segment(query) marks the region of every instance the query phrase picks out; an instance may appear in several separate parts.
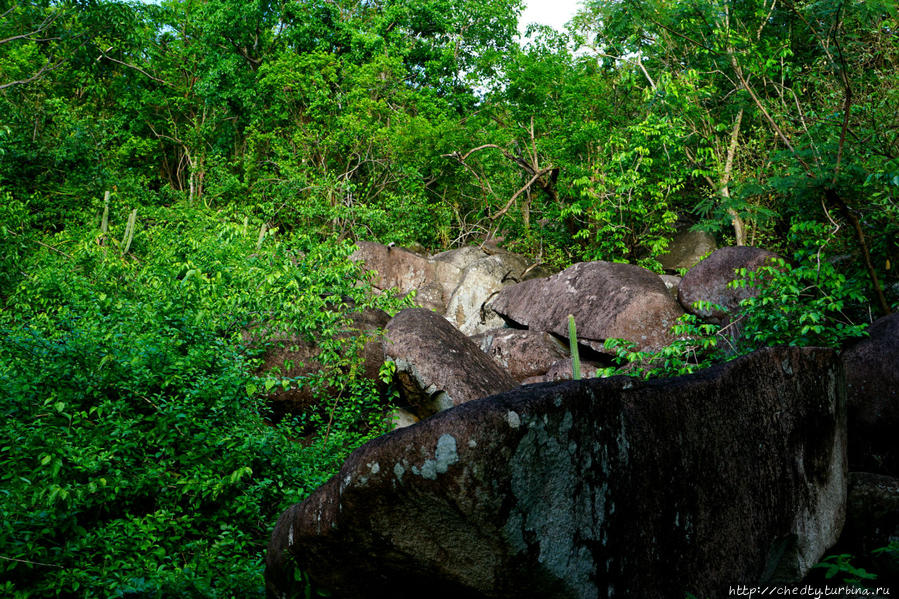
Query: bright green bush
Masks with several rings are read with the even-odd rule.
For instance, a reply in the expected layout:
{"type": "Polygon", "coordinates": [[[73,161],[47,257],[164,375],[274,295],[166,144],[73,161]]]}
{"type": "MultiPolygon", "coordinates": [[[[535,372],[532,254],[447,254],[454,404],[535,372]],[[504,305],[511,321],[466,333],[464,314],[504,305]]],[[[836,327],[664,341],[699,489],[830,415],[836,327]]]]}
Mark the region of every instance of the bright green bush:
{"type": "Polygon", "coordinates": [[[863,335],[868,325],[856,314],[867,302],[862,277],[850,278],[840,272],[825,251],[829,236],[825,226],[812,222],[798,222],[791,227],[789,237],[791,245],[798,248],[795,252],[793,266],[780,258],[751,272],[739,268],[734,287],[753,286],[759,288],[759,295],[742,300],[740,308],[740,350],[745,352],[772,345],[815,346],[837,347],[846,340],[863,335]]]}
{"type": "Polygon", "coordinates": [[[374,300],[359,280],[358,268],[346,259],[353,244],[267,235],[258,249],[259,228],[221,215],[142,209],[131,252],[122,258],[115,239],[122,237],[123,226],[114,227],[105,241],[90,227],[75,228],[45,241],[65,254],[37,245],[18,265],[23,274],[0,311],[0,552],[0,595],[15,597],[108,597],[135,594],[147,597],[262,597],[262,553],[277,514],[325,481],[354,447],[384,430],[383,405],[371,384],[352,376],[358,339],[338,339],[347,312],[391,300],[374,300]],[[289,381],[272,374],[254,375],[259,363],[242,343],[242,331],[259,322],[274,330],[296,330],[322,347],[323,372],[315,380],[289,381]],[[263,390],[292,383],[336,387],[338,402],[328,395],[329,432],[298,441],[297,421],[267,422],[263,390]]]}

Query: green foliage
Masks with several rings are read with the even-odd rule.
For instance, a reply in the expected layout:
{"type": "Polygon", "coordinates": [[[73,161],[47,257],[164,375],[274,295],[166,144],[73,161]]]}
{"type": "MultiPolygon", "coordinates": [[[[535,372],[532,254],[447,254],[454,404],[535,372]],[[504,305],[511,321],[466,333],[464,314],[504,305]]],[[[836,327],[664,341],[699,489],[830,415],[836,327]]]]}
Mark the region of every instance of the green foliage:
{"type": "MultiPolygon", "coordinates": [[[[628,375],[645,378],[678,376],[692,373],[727,359],[727,353],[718,346],[721,340],[719,326],[702,322],[699,318],[692,314],[684,314],[672,328],[671,333],[677,337],[675,341],[657,351],[636,351],[636,344],[622,339],[609,338],[605,342],[603,347],[614,352],[613,358],[617,366],[603,369],[599,372],[600,376],[628,375]]],[[[697,302],[697,309],[712,309],[714,306],[705,302],[697,302]]]]}
{"type": "MultiPolygon", "coordinates": [[[[356,266],[346,260],[352,244],[270,234],[256,251],[257,228],[221,215],[158,208],[140,217],[130,253],[121,258],[117,240],[122,235],[124,210],[118,212],[107,240],[92,227],[72,226],[51,241],[66,254],[41,246],[16,259],[22,274],[0,310],[0,407],[4,444],[0,448],[2,577],[10,597],[127,595],[205,597],[262,596],[262,551],[275,516],[325,481],[351,449],[385,429],[384,405],[371,383],[354,376],[360,339],[342,336],[347,312],[377,304],[366,288],[352,284],[360,277],[356,266]],[[275,372],[255,374],[259,363],[245,333],[263,320],[272,331],[291,330],[319,344],[323,371],[305,381],[285,380],[275,372]],[[267,423],[263,389],[299,384],[328,390],[327,411],[304,416],[318,426],[305,444],[295,442],[304,420],[267,423]]],[[[376,302],[389,308],[389,297],[376,302]]]]}
{"type": "Polygon", "coordinates": [[[651,355],[612,339],[619,372],[649,376],[682,374],[767,344],[832,345],[861,334],[873,285],[863,285],[862,267],[888,290],[897,288],[899,193],[896,10],[889,2],[702,3],[695,0],[590,0],[565,33],[537,27],[524,48],[514,43],[519,0],[312,2],[166,0],[156,3],[37,1],[0,8],[0,408],[4,417],[0,462],[4,593],[15,595],[245,596],[261,593],[259,553],[275,513],[322,482],[350,449],[383,429],[385,397],[357,376],[360,338],[346,335],[348,312],[369,306],[398,307],[390,297],[373,299],[346,258],[356,238],[443,248],[502,234],[508,247],[560,268],[579,260],[627,261],[655,269],[675,229],[695,222],[727,241],[743,228],[748,245],[763,245],[794,258],[742,276],[761,293],[742,305],[736,346],[728,333],[686,315],[675,328],[676,343],[651,355]],[[258,356],[287,331],[319,346],[321,371],[288,379],[279,368],[260,374],[258,356]],[[302,386],[314,391],[315,408],[275,424],[266,420],[265,396],[274,390],[302,386]],[[104,190],[112,191],[109,233],[95,230],[104,190]]]}
{"type": "Polygon", "coordinates": [[[15,199],[9,192],[4,192],[0,187],[0,299],[4,298],[14,289],[22,274],[19,266],[25,257],[34,247],[35,241],[31,226],[31,218],[26,203],[15,199]]]}
{"type": "Polygon", "coordinates": [[[852,316],[866,301],[862,282],[839,272],[824,250],[829,239],[827,229],[822,225],[810,222],[798,222],[790,229],[791,244],[801,247],[794,254],[794,266],[779,258],[751,273],[742,268],[732,286],[753,286],[759,289],[759,295],[742,300],[740,308],[741,346],[744,352],[770,345],[824,346],[838,347],[846,340],[863,335],[866,328],[862,318],[852,316]]]}
{"type": "Polygon", "coordinates": [[[853,566],[851,561],[854,557],[850,554],[840,554],[838,555],[828,555],[822,561],[812,567],[825,569],[825,578],[829,580],[839,577],[839,582],[854,587],[863,587],[863,581],[871,581],[877,579],[877,575],[860,568],[853,566]]]}
{"type": "Polygon", "coordinates": [[[580,216],[585,226],[574,234],[575,239],[590,240],[583,257],[592,260],[625,261],[651,267],[660,268],[654,259],[665,251],[669,237],[674,234],[677,215],[671,208],[670,196],[681,189],[684,179],[670,160],[665,160],[669,145],[676,143],[677,124],[650,114],[640,123],[626,127],[621,135],[613,135],[601,150],[605,155],[597,161],[597,166],[591,176],[574,180],[572,184],[578,192],[581,201],[573,203],[562,213],[580,216]],[[652,168],[657,161],[666,161],[666,167],[662,169],[652,168]]]}

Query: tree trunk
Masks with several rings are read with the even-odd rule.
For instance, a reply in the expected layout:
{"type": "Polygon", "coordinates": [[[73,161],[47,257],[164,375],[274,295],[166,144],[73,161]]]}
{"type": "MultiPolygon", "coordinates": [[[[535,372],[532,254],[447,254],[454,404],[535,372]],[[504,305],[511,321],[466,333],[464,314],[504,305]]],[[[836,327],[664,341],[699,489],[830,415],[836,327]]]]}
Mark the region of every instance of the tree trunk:
{"type": "MultiPolygon", "coordinates": [[[[736,117],[730,138],[724,170],[722,174],[721,183],[719,191],[721,197],[726,200],[730,200],[729,183],[732,174],[733,162],[737,146],[743,113],[742,107],[736,117]]],[[[745,225],[743,220],[734,208],[728,207],[727,211],[731,218],[737,246],[744,246],[746,242],[745,229],[745,225]]]]}

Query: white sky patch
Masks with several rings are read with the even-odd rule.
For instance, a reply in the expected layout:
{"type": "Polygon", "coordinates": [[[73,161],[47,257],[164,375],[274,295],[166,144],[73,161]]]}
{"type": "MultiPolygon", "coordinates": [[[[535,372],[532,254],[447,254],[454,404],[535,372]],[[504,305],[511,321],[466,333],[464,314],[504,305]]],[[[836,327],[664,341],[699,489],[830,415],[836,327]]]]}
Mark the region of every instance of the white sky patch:
{"type": "Polygon", "coordinates": [[[528,24],[535,23],[550,26],[558,30],[563,30],[565,25],[575,14],[579,7],[579,0],[524,0],[525,7],[519,20],[519,32],[523,35],[528,24]]]}

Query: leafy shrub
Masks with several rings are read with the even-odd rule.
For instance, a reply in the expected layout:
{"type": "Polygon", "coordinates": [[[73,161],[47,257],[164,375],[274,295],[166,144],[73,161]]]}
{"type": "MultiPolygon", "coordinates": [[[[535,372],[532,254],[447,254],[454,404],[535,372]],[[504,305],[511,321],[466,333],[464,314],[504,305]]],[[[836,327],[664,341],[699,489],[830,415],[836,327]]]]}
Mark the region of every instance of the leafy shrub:
{"type": "Polygon", "coordinates": [[[634,343],[621,339],[607,339],[604,344],[605,348],[614,351],[613,358],[616,366],[600,370],[600,376],[611,376],[621,374],[646,378],[675,376],[692,373],[727,359],[726,354],[720,347],[719,328],[715,325],[701,322],[694,314],[684,314],[671,329],[672,334],[676,335],[677,339],[669,345],[657,351],[637,351],[634,343]]]}
{"type": "MultiPolygon", "coordinates": [[[[702,322],[693,314],[685,314],[671,330],[677,338],[672,344],[655,352],[635,352],[635,344],[619,339],[607,339],[605,347],[614,351],[615,366],[602,370],[602,376],[621,374],[646,377],[686,374],[767,346],[781,345],[838,347],[847,340],[864,335],[868,325],[851,316],[867,303],[862,283],[841,273],[823,251],[827,241],[827,231],[821,224],[800,221],[791,228],[790,241],[800,247],[794,254],[795,266],[782,259],[776,259],[754,271],[737,269],[738,278],[730,284],[734,287],[752,286],[758,288],[758,295],[743,300],[734,322],[723,328],[702,322]],[[740,333],[734,338],[727,329],[736,327],[740,333]]],[[[724,308],[698,301],[697,308],[720,311],[724,308]]]]}
{"type": "Polygon", "coordinates": [[[825,569],[825,579],[830,580],[836,577],[844,584],[855,588],[863,587],[862,581],[871,581],[877,579],[877,575],[855,566],[850,562],[853,558],[852,554],[827,555],[822,561],[812,567],[825,569]]]}
{"type": "Polygon", "coordinates": [[[860,279],[849,278],[840,272],[824,251],[828,238],[826,227],[816,222],[799,222],[790,227],[790,242],[799,248],[794,254],[794,267],[782,259],[777,259],[753,272],[738,269],[739,278],[731,286],[738,287],[751,285],[759,289],[759,295],[742,300],[740,308],[742,332],[740,343],[743,353],[770,345],[818,346],[838,347],[845,340],[863,335],[867,325],[852,316],[853,310],[867,302],[860,279]]]}
{"type": "Polygon", "coordinates": [[[157,209],[143,214],[130,253],[122,257],[115,241],[123,233],[120,225],[104,240],[90,227],[73,227],[44,244],[66,248],[63,254],[38,245],[17,265],[23,274],[0,311],[0,481],[0,577],[6,597],[82,596],[262,597],[262,553],[276,515],[324,482],[352,449],[383,429],[382,404],[372,386],[352,376],[356,339],[339,337],[347,311],[377,305],[390,308],[389,299],[374,299],[347,258],[351,243],[265,236],[257,250],[258,226],[213,214],[157,209]],[[260,362],[243,344],[241,333],[249,324],[264,321],[274,330],[295,330],[321,346],[324,371],[317,381],[285,381],[271,373],[254,374],[260,362]],[[340,400],[330,406],[331,432],[297,442],[296,422],[267,423],[263,389],[301,383],[338,388],[340,400]]]}

